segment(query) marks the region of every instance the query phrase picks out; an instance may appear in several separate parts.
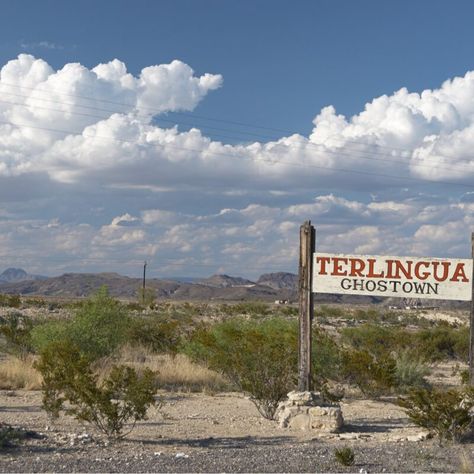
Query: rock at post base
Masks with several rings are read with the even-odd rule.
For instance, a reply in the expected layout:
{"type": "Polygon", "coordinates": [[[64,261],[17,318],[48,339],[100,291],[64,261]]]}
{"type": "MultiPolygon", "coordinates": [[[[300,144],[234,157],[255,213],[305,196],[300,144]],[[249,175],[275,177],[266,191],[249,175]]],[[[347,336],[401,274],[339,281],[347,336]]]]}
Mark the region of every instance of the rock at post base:
{"type": "Polygon", "coordinates": [[[288,394],[288,400],[280,403],[275,414],[275,418],[279,423],[280,427],[301,430],[313,430],[321,432],[333,433],[338,432],[344,424],[341,407],[337,404],[333,404],[325,403],[318,392],[299,392],[293,391],[288,394]]]}

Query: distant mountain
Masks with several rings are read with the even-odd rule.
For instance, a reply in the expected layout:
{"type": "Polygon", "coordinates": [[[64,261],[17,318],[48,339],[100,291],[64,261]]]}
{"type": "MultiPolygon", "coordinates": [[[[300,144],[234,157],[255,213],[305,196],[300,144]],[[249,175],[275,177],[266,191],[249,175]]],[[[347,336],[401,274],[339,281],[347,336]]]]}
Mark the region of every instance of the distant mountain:
{"type": "MultiPolygon", "coordinates": [[[[258,285],[246,279],[224,275],[217,275],[194,283],[168,280],[150,279],[146,280],[146,287],[155,290],[157,300],[164,299],[182,300],[223,301],[263,300],[272,301],[279,299],[294,299],[295,295],[290,291],[284,289],[276,290],[267,286],[258,285]]],[[[82,297],[89,296],[94,293],[102,286],[107,286],[111,295],[115,297],[136,298],[143,281],[139,278],[131,278],[114,273],[81,274],[77,273],[67,273],[63,275],[42,280],[26,280],[1,284],[1,293],[29,295],[38,295],[62,297],[82,297]]]]}
{"type": "Polygon", "coordinates": [[[18,268],[8,268],[0,274],[0,284],[7,283],[11,283],[25,281],[37,280],[41,280],[47,278],[42,276],[29,274],[25,270],[18,268]]]}
{"type": "Polygon", "coordinates": [[[261,275],[257,281],[257,284],[262,285],[268,286],[275,289],[288,289],[293,291],[297,291],[298,287],[298,276],[292,273],[282,272],[277,272],[275,273],[270,273],[261,275]]]}
{"type": "MultiPolygon", "coordinates": [[[[291,273],[278,272],[261,275],[256,282],[242,278],[225,275],[214,275],[206,279],[190,282],[167,279],[147,279],[146,287],[155,291],[157,301],[163,300],[198,301],[234,301],[257,300],[271,302],[278,300],[289,300],[297,303],[298,276],[291,273]]],[[[73,297],[86,297],[93,294],[104,285],[108,287],[110,294],[115,297],[135,299],[142,284],[141,278],[132,278],[115,273],[67,273],[57,277],[46,278],[28,274],[25,270],[9,268],[0,275],[0,293],[27,295],[37,295],[68,298],[73,297]]],[[[368,304],[401,305],[402,301],[378,297],[349,295],[315,294],[314,299],[316,305],[332,303],[353,304],[368,304]]],[[[430,300],[430,304],[443,307],[452,307],[453,301],[449,306],[445,303],[430,300]]]]}
{"type": "Polygon", "coordinates": [[[233,277],[228,275],[222,274],[217,274],[205,279],[200,279],[195,282],[202,285],[214,287],[218,288],[241,287],[250,287],[255,286],[255,282],[245,279],[238,277],[233,277]]]}

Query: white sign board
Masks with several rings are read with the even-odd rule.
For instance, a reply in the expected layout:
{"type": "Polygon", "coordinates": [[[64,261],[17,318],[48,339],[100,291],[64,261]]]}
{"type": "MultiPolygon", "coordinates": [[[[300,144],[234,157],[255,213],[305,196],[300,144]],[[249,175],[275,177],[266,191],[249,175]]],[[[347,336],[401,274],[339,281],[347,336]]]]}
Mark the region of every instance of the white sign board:
{"type": "Polygon", "coordinates": [[[313,263],[313,276],[312,287],[314,293],[325,293],[344,294],[437,299],[470,301],[472,297],[472,259],[453,259],[421,258],[386,256],[375,256],[315,253],[313,263]]]}

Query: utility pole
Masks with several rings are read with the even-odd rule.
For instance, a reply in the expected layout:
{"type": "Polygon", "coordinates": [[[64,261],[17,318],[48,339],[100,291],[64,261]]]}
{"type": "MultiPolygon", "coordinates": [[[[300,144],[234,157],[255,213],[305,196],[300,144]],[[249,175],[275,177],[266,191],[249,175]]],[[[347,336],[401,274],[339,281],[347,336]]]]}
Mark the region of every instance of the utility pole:
{"type": "Polygon", "coordinates": [[[146,271],[147,263],[145,260],[143,268],[143,275],[142,292],[142,298],[143,302],[145,302],[145,298],[146,280],[146,271]]]}

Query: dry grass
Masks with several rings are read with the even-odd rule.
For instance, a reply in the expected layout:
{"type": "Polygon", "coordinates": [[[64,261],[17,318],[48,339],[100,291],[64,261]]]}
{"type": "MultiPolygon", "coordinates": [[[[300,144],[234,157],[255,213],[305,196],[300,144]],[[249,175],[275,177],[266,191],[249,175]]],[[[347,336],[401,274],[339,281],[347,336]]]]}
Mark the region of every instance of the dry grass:
{"type": "MultiPolygon", "coordinates": [[[[115,357],[103,359],[94,365],[101,380],[108,374],[113,364],[123,364],[131,366],[139,370],[148,367],[157,373],[156,379],[158,388],[173,390],[212,393],[230,390],[229,384],[224,377],[217,373],[190,361],[186,356],[179,354],[175,356],[154,353],[143,347],[124,346],[115,357]]],[[[0,361],[0,390],[37,390],[41,389],[42,377],[33,367],[34,357],[20,359],[6,354],[0,361]]]]}
{"type": "Polygon", "coordinates": [[[202,366],[192,362],[189,358],[182,354],[178,354],[174,356],[166,354],[156,354],[143,347],[123,346],[115,358],[104,360],[99,367],[99,371],[103,376],[109,371],[112,364],[123,364],[131,366],[139,370],[147,367],[157,373],[157,387],[164,389],[197,392],[214,393],[223,391],[227,391],[231,389],[229,382],[221,375],[202,366]]]}
{"type": "Polygon", "coordinates": [[[32,390],[39,390],[41,387],[42,380],[41,376],[33,367],[34,358],[30,357],[22,360],[12,356],[7,356],[0,361],[0,389],[7,390],[15,390],[19,389],[32,390]]]}
{"type": "Polygon", "coordinates": [[[474,466],[473,462],[466,451],[463,450],[459,457],[460,457],[459,462],[458,472],[463,473],[470,473],[474,472],[474,466]]]}

